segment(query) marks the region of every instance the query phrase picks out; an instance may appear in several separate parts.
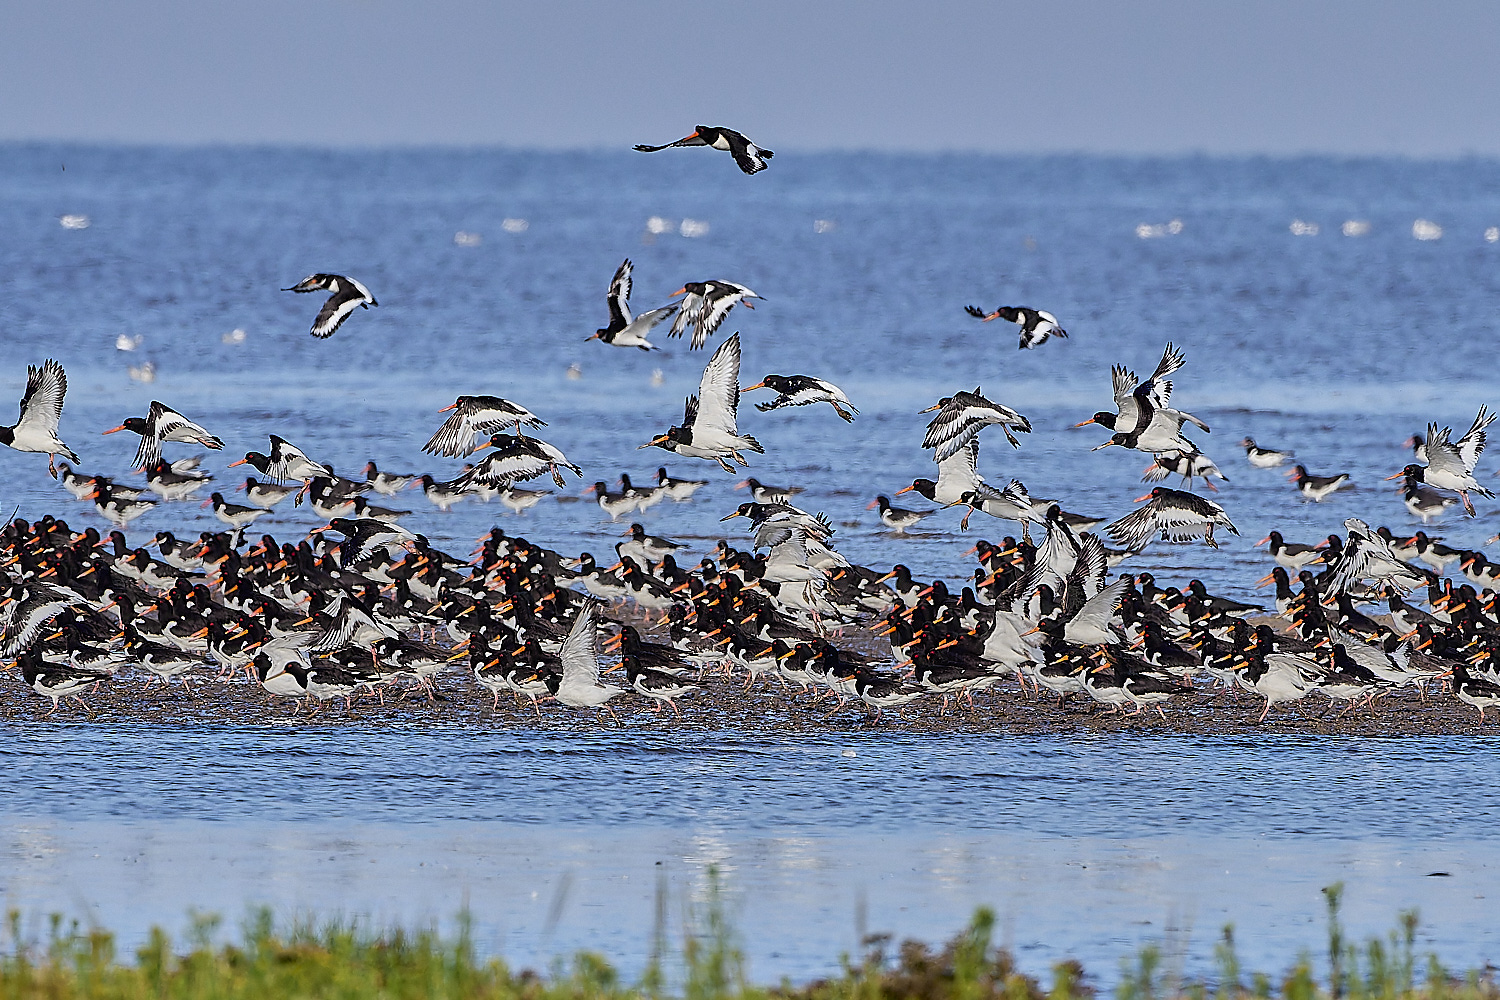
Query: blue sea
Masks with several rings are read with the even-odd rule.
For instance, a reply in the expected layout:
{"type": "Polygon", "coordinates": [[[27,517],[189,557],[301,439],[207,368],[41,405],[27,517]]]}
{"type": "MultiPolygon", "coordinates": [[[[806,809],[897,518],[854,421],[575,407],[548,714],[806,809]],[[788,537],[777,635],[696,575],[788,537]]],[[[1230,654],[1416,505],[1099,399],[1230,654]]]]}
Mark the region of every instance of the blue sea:
{"type": "MultiPolygon", "coordinates": [[[[451,478],[462,464],[419,451],[459,393],[497,393],[530,407],[585,477],[521,516],[472,501],[443,514],[410,491],[410,527],[459,552],[494,523],[558,550],[607,556],[622,531],[579,491],[597,479],[650,479],[658,466],[713,481],[689,504],[660,504],[640,518],[649,530],[708,548],[743,531],[718,520],[746,496],[726,472],[639,446],[678,421],[715,343],[741,332],[746,386],[768,373],[814,374],[843,386],[862,413],[850,426],[825,406],[760,413],[744,402],[740,426],[766,446],[747,472],[769,483],[804,486],[801,506],[831,515],[837,547],[857,562],[961,582],[974,568],[963,551],[1016,529],[978,515],[966,534],[948,510],[903,539],[884,532],[867,503],[931,473],[919,409],[975,385],[1031,418],[1019,450],[991,431],[982,438],[981,473],[1111,520],[1133,508],[1146,458],[1116,449],[1090,453],[1108,434],[1071,425],[1110,405],[1110,364],[1149,372],[1170,340],[1187,354],[1172,399],[1214,428],[1190,435],[1230,478],[1217,497],[1241,531],[1220,548],[1156,545],[1125,567],[1247,599],[1270,562],[1251,545],[1270,529],[1313,542],[1355,515],[1402,533],[1418,526],[1384,478],[1407,462],[1403,440],[1432,421],[1465,429],[1480,403],[1494,403],[1500,239],[1500,163],[1487,161],[820,155],[785,154],[754,178],[713,152],[336,151],[277,148],[183,149],[0,144],[0,391],[20,399],[27,365],[56,357],[70,375],[61,431],[88,471],[129,479],[134,436],[100,434],[160,398],[227,441],[205,464],[226,489],[242,481],[226,465],[277,433],[350,475],[366,464],[451,478]],[[766,301],[736,310],[702,353],[657,332],[658,353],[585,341],[605,321],[608,280],[625,257],[635,261],[635,310],[661,305],[686,281],[720,278],[748,284],[766,301]],[[280,291],[317,270],[354,275],[380,300],[324,342],[307,335],[320,298],[280,291]],[[1244,436],[1296,452],[1315,474],[1351,473],[1357,488],[1312,505],[1275,470],[1250,469],[1237,443],[1244,436]],[[1024,304],[1054,312],[1071,335],[1019,352],[1014,326],[967,317],[964,305],[1024,304]]],[[[1459,965],[1497,957],[1493,923],[1478,918],[1496,893],[1496,767],[1486,737],[1329,744],[1322,740],[1098,739],[1081,746],[1041,740],[903,737],[756,744],[653,737],[646,756],[632,738],[566,738],[346,728],[311,736],[71,724],[12,728],[1,755],[32,784],[0,806],[5,904],[89,912],[131,934],[199,905],[234,915],[246,903],[446,919],[467,899],[497,949],[528,961],[596,943],[633,963],[650,947],[642,922],[662,867],[687,894],[717,866],[743,910],[753,977],[820,975],[861,926],[936,939],[955,930],[975,903],[994,903],[1032,969],[1067,953],[1109,967],[1120,952],[1195,918],[1199,960],[1225,917],[1271,961],[1316,938],[1320,885],[1343,877],[1369,931],[1419,904],[1435,922],[1431,943],[1459,965]],[[474,786],[474,741],[501,741],[515,767],[474,786]],[[587,780],[587,792],[560,798],[534,762],[560,758],[587,780]],[[1104,777],[1081,794],[1053,768],[1076,758],[1104,777]],[[1162,781],[1186,773],[1191,816],[1163,805],[1162,781]],[[702,769],[716,777],[687,785],[712,811],[682,808],[680,777],[702,769]],[[1234,794],[1248,774],[1267,781],[1253,797],[1234,794]]],[[[48,477],[44,459],[0,448],[0,507],[109,527],[48,477]]],[[[210,511],[182,502],[147,513],[129,534],[217,530],[210,511]]],[[[1481,547],[1497,530],[1499,504],[1480,499],[1477,520],[1448,516],[1437,530],[1456,546],[1481,547]]],[[[256,527],[292,539],[318,525],[316,514],[283,508],[256,527]]]]}

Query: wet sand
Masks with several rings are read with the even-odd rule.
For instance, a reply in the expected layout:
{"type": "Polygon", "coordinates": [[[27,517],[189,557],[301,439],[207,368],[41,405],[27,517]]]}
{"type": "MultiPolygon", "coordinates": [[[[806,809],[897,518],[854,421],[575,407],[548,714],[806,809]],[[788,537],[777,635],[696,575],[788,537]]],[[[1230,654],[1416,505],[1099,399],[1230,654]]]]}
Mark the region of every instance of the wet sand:
{"type": "MultiPolygon", "coordinates": [[[[659,712],[634,691],[609,701],[615,717],[601,710],[571,709],[546,700],[538,708],[503,694],[496,708],[491,694],[476,683],[462,659],[435,677],[436,701],[410,683],[358,695],[350,711],[341,700],[297,710],[289,699],[275,699],[242,675],[217,680],[207,670],[194,674],[191,694],[178,680],[167,686],[133,665],[86,697],[87,711],[68,701],[49,719],[50,701],[33,695],[12,668],[0,706],[0,720],[13,721],[299,726],[314,727],[405,725],[426,721],[473,726],[485,730],[593,731],[628,728],[709,732],[778,733],[821,730],[1023,735],[1135,732],[1146,734],[1213,734],[1282,733],[1379,736],[1468,734],[1480,732],[1478,712],[1435,685],[1425,698],[1409,687],[1385,694],[1370,708],[1345,706],[1316,692],[1296,703],[1275,705],[1264,722],[1257,722],[1265,703],[1251,692],[1204,685],[1184,691],[1163,705],[1165,719],[1152,710],[1126,715],[1075,694],[1060,705],[1054,696],[1035,697],[1009,676],[969,701],[932,695],[878,715],[858,701],[784,687],[778,678],[762,677],[747,689],[743,670],[730,677],[711,670],[700,681],[704,689],[679,700],[680,718],[665,707],[659,712]]],[[[838,646],[889,656],[889,644],[865,631],[851,629],[833,639],[838,646]]],[[[624,674],[618,671],[604,675],[604,682],[625,686],[624,674]]],[[[642,619],[616,610],[611,616],[643,625],[642,619]]],[[[1487,718],[1484,731],[1500,731],[1500,722],[1487,718]]],[[[658,632],[644,631],[647,641],[666,641],[658,632]]]]}

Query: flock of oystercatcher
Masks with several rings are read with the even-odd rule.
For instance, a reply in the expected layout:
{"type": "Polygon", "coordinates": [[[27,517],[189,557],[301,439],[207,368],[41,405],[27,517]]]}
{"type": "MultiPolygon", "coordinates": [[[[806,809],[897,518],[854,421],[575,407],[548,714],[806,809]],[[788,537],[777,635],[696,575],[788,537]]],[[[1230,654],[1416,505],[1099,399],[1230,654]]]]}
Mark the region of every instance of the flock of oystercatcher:
{"type": "MultiPolygon", "coordinates": [[[[160,402],[102,433],[135,432],[144,490],[77,470],[80,460],[59,435],[67,377],[56,360],[30,369],[18,423],[0,429],[0,444],[49,457],[49,471],[115,529],[76,531],[59,517],[17,518],[0,530],[0,654],[54,710],[136,667],[167,682],[206,674],[258,683],[270,696],[320,704],[405,684],[426,695],[462,659],[475,684],[494,695],[614,712],[609,701],[628,692],[673,711],[717,671],[778,682],[794,702],[855,701],[877,715],[930,697],[973,707],[976,692],[1012,683],[1030,697],[1078,695],[1133,714],[1205,696],[1203,682],[1264,698],[1264,711],[1317,694],[1349,712],[1411,687],[1420,697],[1444,687],[1481,714],[1500,703],[1500,568],[1479,552],[1450,549],[1421,530],[1409,538],[1349,517],[1345,534],[1311,546],[1269,535],[1275,606],[1250,605],[1211,594],[1199,580],[1161,588],[1149,572],[1109,577],[1109,570],[1154,542],[1217,544],[1214,531],[1239,533],[1222,505],[1190,490],[1228,479],[1184,432],[1209,425],[1170,403],[1185,355],[1170,343],[1147,379],[1118,364],[1111,372],[1115,408],[1085,419],[1112,432],[1094,451],[1113,446],[1150,454],[1147,482],[1179,475],[1188,490],[1154,486],[1140,507],[1110,523],[1065,511],[1015,480],[996,488],[977,471],[981,432],[994,425],[1017,448],[1031,421],[976,388],[938,400],[920,447],[931,450],[938,474],[905,487],[938,505],[1019,523],[1020,539],[977,543],[974,579],[957,594],[899,564],[887,571],[853,564],[834,548],[832,522],[790,503],[799,490],[744,480],[752,496],[723,519],[748,518],[753,542],[744,551],[723,540],[693,567],[679,544],[634,525],[606,569],[587,551],[574,559],[493,528],[473,554],[447,554],[400,522],[412,513],[371,503],[415,485],[441,510],[476,494],[524,511],[547,494],[520,484],[584,471],[536,433],[547,423],[525,406],[493,395],[460,395],[423,451],[456,458],[494,449],[450,481],[366,467],[364,480],[346,479],[282,436],[228,465],[254,467],[242,506],[215,492],[204,502],[228,529],[182,540],[164,530],[133,548],[123,529],[162,502],[191,499],[212,479],[195,458],[167,460],[163,444],[225,447],[208,429],[160,402]],[[295,541],[245,537],[253,521],[290,497],[328,522],[295,541]],[[609,630],[619,663],[607,668],[598,648],[606,602],[635,608],[609,630]],[[886,638],[890,649],[856,651],[845,639],[857,628],[886,638]],[[1442,576],[1456,563],[1465,583],[1442,576]],[[1422,592],[1428,611],[1407,601],[1422,592]]],[[[770,374],[742,389],[740,336],[734,333],[715,350],[679,423],[641,445],[713,463],[732,475],[763,447],[739,428],[740,393],[766,388],[778,394],[758,411],[827,403],[848,423],[860,412],[838,385],[813,376],[770,374]]],[[[588,339],[650,351],[650,330],[676,315],[668,334],[701,349],[735,306],[761,297],[742,284],[721,280],[684,283],[680,302],[632,315],[630,260],[623,261],[608,288],[609,323],[588,339]]],[[[1493,415],[1482,407],[1464,436],[1434,423],[1409,442],[1415,459],[1397,474],[1408,510],[1425,523],[1460,501],[1473,517],[1471,494],[1493,497],[1473,476],[1493,415]]],[[[597,505],[613,520],[664,501],[687,502],[706,481],[671,477],[664,466],[652,485],[594,483],[597,505]]],[[[366,286],[344,275],[317,272],[285,291],[329,293],[310,334],[329,338],[358,309],[378,305],[366,286]]],[[[1069,336],[1052,313],[1021,306],[966,307],[974,318],[1015,323],[1023,350],[1069,336]]],[[[702,126],[668,147],[703,145],[729,152],[747,175],[764,169],[773,154],[730,129],[702,126]]],[[[870,505],[898,536],[937,511],[903,510],[882,494],[870,505]]],[[[1307,499],[1321,502],[1350,478],[1289,472],[1307,499]]],[[[1242,440],[1251,467],[1279,468],[1295,455],[1242,440]]]]}

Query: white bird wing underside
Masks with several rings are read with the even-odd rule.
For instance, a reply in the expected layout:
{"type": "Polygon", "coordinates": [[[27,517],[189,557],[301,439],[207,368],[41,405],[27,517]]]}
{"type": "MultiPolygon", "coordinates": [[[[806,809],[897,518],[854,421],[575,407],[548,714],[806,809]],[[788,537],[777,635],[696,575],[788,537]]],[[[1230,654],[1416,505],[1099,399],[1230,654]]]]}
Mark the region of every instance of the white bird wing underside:
{"type": "Polygon", "coordinates": [[[1120,606],[1128,581],[1121,579],[1105,587],[1079,607],[1070,620],[1079,624],[1106,628],[1120,606]]]}
{"type": "Polygon", "coordinates": [[[351,281],[350,286],[337,291],[324,303],[309,332],[315,337],[324,338],[330,337],[365,299],[367,295],[359,290],[359,286],[351,281]]]}
{"type": "Polygon", "coordinates": [[[948,495],[950,491],[955,495],[978,490],[979,486],[984,483],[983,477],[977,473],[977,459],[980,445],[976,438],[946,458],[938,462],[938,484],[934,492],[938,494],[948,495]]]}
{"type": "Polygon", "coordinates": [[[27,389],[20,403],[20,417],[14,429],[17,437],[36,435],[48,437],[55,437],[59,424],[67,387],[66,375],[61,365],[49,358],[40,369],[28,365],[27,389]]]}
{"type": "Polygon", "coordinates": [[[737,437],[737,410],[739,399],[739,377],[741,354],[739,335],[735,334],[720,345],[705,369],[699,387],[697,411],[693,423],[695,435],[705,431],[737,437]]]}
{"type": "Polygon", "coordinates": [[[596,645],[598,602],[590,600],[584,604],[560,649],[559,654],[563,669],[562,685],[598,686],[600,671],[596,645]]]}
{"type": "Polygon", "coordinates": [[[1171,541],[1189,541],[1206,534],[1207,521],[1203,516],[1184,509],[1152,501],[1105,527],[1105,532],[1115,541],[1132,549],[1139,547],[1159,534],[1171,541]]]}

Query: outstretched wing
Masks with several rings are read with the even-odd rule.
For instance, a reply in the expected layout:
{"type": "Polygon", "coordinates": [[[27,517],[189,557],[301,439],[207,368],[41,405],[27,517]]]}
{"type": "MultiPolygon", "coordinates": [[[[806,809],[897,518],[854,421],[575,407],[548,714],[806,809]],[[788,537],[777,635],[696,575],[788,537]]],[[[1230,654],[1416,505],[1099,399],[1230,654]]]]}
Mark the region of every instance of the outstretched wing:
{"type": "Polygon", "coordinates": [[[559,652],[563,670],[562,683],[596,685],[599,680],[599,666],[596,644],[598,601],[587,600],[580,610],[559,652]]]}
{"type": "Polygon", "coordinates": [[[469,416],[461,406],[446,420],[423,447],[422,452],[449,457],[463,457],[469,454],[476,429],[469,416]]]}
{"type": "Polygon", "coordinates": [[[694,348],[701,342],[697,332],[697,327],[704,313],[706,301],[704,295],[690,292],[679,303],[680,310],[669,332],[670,337],[679,337],[690,327],[694,327],[694,348]]]}
{"type": "Polygon", "coordinates": [[[632,289],[632,278],[633,264],[627,257],[617,270],[612,280],[608,294],[611,327],[623,327],[629,325],[631,318],[628,302],[632,289]]]}
{"type": "Polygon", "coordinates": [[[359,305],[365,299],[365,295],[351,281],[348,286],[341,286],[324,304],[317,316],[310,330],[312,336],[323,339],[330,337],[359,305]]]}
{"type": "Polygon", "coordinates": [[[67,387],[66,375],[61,365],[53,359],[47,359],[42,367],[28,366],[28,376],[27,389],[20,403],[20,418],[14,430],[18,436],[27,431],[55,437],[59,424],[67,387]]]}
{"type": "Polygon", "coordinates": [[[1171,382],[1162,382],[1166,377],[1181,368],[1185,362],[1185,356],[1169,342],[1165,347],[1163,355],[1152,375],[1138,388],[1144,388],[1149,394],[1148,398],[1158,409],[1168,406],[1172,389],[1171,382]]]}
{"type": "Polygon", "coordinates": [[[1486,404],[1481,406],[1471,427],[1457,443],[1458,453],[1466,471],[1471,473],[1485,447],[1487,435],[1485,429],[1495,419],[1495,415],[1488,412],[1486,404]]]}
{"type": "Polygon", "coordinates": [[[737,410],[739,399],[739,378],[741,351],[740,336],[736,333],[720,345],[705,369],[699,387],[697,413],[693,428],[716,431],[737,437],[737,410]]]}
{"type": "Polygon", "coordinates": [[[691,349],[700,349],[708,337],[714,333],[735,305],[754,294],[746,287],[726,282],[715,282],[715,288],[729,291],[707,297],[703,312],[694,328],[691,349]]]}

